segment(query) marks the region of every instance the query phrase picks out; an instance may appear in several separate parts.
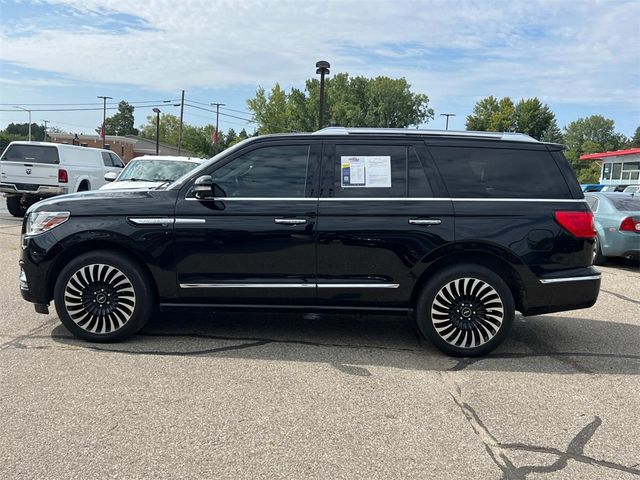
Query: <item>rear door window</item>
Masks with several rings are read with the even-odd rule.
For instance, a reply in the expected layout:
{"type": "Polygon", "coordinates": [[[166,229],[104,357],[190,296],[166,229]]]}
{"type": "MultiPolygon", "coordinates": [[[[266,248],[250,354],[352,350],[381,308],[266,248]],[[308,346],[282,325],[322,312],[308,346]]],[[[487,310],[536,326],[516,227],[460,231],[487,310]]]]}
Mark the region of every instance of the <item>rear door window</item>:
{"type": "Polygon", "coordinates": [[[112,167],[113,166],[113,162],[111,157],[109,153],[107,152],[101,152],[102,157],[104,166],[108,167],[112,167]]]}
{"type": "Polygon", "coordinates": [[[445,182],[450,195],[459,198],[571,198],[571,193],[561,172],[551,154],[543,150],[531,150],[502,148],[436,146],[428,147],[445,182]]]}
{"type": "Polygon", "coordinates": [[[111,152],[112,153],[109,153],[110,156],[112,161],[112,165],[115,167],[122,168],[124,167],[124,165],[122,161],[116,154],[111,152]]]}
{"type": "Polygon", "coordinates": [[[9,146],[2,157],[2,161],[11,161],[29,163],[54,164],[59,164],[58,148],[52,146],[26,145],[15,144],[9,146]]]}
{"type": "Polygon", "coordinates": [[[334,174],[334,187],[335,197],[360,197],[364,198],[393,197],[407,197],[407,168],[408,146],[394,145],[339,144],[335,146],[335,156],[333,168],[334,174]]]}

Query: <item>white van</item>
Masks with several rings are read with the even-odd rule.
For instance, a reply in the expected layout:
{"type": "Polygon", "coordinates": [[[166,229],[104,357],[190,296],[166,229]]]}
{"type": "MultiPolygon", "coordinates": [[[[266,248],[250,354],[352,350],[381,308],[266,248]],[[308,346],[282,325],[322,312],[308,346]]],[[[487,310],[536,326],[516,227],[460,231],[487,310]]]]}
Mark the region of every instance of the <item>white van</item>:
{"type": "Polygon", "coordinates": [[[107,172],[119,173],[124,166],[122,160],[114,153],[107,150],[45,142],[16,141],[9,144],[0,158],[0,192],[5,193],[8,211],[15,217],[23,216],[29,206],[43,198],[68,193],[97,189],[106,183],[104,177],[107,172]]]}

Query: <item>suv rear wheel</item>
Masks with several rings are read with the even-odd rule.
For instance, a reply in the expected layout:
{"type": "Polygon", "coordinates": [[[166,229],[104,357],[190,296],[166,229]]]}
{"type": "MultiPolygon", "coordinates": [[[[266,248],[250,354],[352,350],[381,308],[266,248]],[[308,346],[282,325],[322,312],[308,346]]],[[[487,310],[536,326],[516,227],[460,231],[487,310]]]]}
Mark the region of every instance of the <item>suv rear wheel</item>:
{"type": "Polygon", "coordinates": [[[421,333],[443,352],[453,356],[479,356],[488,353],[503,341],[513,321],[515,312],[513,297],[506,283],[497,274],[482,266],[471,264],[461,264],[439,271],[425,287],[418,301],[416,316],[417,325],[421,333]]]}
{"type": "Polygon", "coordinates": [[[25,215],[27,208],[22,201],[22,197],[18,196],[7,196],[6,199],[7,209],[12,216],[17,217],[22,217],[25,215]]]}
{"type": "Polygon", "coordinates": [[[154,297],[150,282],[144,272],[125,256],[111,251],[95,251],[82,255],[68,264],[58,276],[54,291],[55,306],[60,319],[67,329],[77,337],[94,342],[111,342],[120,340],[136,333],[145,325],[151,314],[154,297]]]}

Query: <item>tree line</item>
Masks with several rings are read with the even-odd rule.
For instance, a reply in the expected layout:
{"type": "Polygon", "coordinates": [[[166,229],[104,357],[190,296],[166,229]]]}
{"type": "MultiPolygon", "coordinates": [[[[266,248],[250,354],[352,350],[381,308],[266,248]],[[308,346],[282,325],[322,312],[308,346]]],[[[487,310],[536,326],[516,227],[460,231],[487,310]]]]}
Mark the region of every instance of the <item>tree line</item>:
{"type": "MultiPolygon", "coordinates": [[[[583,154],[640,146],[640,126],[631,139],[616,131],[614,120],[597,115],[581,118],[569,123],[561,129],[551,108],[537,98],[514,100],[509,97],[499,98],[490,96],[477,101],[470,115],[466,117],[465,128],[469,130],[525,133],[538,140],[566,145],[565,155],[582,183],[596,182],[600,176],[596,162],[583,162],[578,159],[583,154]]],[[[403,78],[350,76],[346,73],[339,73],[325,80],[325,114],[322,126],[410,128],[425,124],[434,119],[434,111],[429,105],[429,97],[425,94],[413,92],[409,83],[403,78]]],[[[260,86],[253,97],[246,101],[248,106],[256,129],[251,135],[275,133],[313,131],[318,127],[320,81],[316,78],[306,80],[304,89],[292,88],[287,92],[276,83],[268,92],[260,86]]],[[[182,148],[199,156],[210,157],[250,136],[244,128],[238,133],[233,129],[219,132],[217,145],[213,141],[215,127],[211,124],[200,126],[183,123],[182,148]]],[[[110,135],[137,135],[155,140],[156,132],[156,115],[148,115],[146,124],[134,127],[134,107],[125,101],[120,101],[117,112],[105,120],[105,134],[110,135]]],[[[179,140],[180,120],[176,115],[162,114],[160,120],[160,141],[176,146],[179,140]]],[[[0,147],[4,148],[9,141],[26,138],[28,127],[26,123],[9,125],[0,135],[0,147]]],[[[44,127],[32,123],[32,139],[44,140],[44,127]]],[[[95,131],[100,134],[101,125],[95,131]]]]}

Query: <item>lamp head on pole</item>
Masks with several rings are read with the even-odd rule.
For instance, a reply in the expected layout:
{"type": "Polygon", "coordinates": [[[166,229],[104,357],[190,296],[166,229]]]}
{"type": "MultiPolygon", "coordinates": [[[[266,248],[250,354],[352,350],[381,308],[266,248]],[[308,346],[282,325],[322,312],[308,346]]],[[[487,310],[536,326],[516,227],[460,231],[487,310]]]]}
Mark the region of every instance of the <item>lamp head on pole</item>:
{"type": "Polygon", "coordinates": [[[154,113],[159,114],[161,112],[160,109],[156,108],[153,108],[153,112],[156,112],[154,113]]]}
{"type": "Polygon", "coordinates": [[[329,62],[322,60],[317,62],[316,61],[316,65],[317,71],[316,69],[316,74],[329,74],[330,72],[330,66],[329,62]]]}

